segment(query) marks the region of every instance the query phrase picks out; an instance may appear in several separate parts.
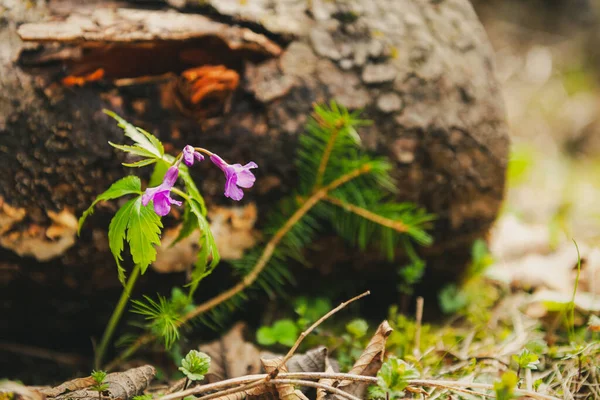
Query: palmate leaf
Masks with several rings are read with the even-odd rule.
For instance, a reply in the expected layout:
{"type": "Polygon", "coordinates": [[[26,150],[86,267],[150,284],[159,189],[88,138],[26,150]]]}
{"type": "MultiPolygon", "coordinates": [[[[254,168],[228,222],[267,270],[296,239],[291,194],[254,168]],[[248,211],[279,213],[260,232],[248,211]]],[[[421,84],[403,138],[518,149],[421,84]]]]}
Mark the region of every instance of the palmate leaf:
{"type": "Polygon", "coordinates": [[[133,168],[137,168],[153,164],[153,163],[157,162],[157,159],[153,159],[149,158],[148,159],[144,159],[131,163],[122,163],[122,165],[128,167],[133,168]]]}
{"type": "Polygon", "coordinates": [[[156,160],[156,155],[148,150],[137,145],[126,145],[116,144],[109,141],[108,143],[113,147],[125,152],[143,157],[146,157],[151,159],[156,160]]]}
{"type": "Polygon", "coordinates": [[[131,199],[119,209],[110,222],[108,233],[109,247],[117,265],[119,279],[124,286],[125,284],[125,269],[123,268],[121,263],[123,260],[121,253],[122,253],[124,240],[125,240],[127,227],[131,213],[135,203],[139,199],[131,199]]]}
{"type": "Polygon", "coordinates": [[[119,209],[111,221],[108,234],[110,249],[117,264],[119,279],[124,285],[125,279],[125,271],[121,263],[123,259],[121,254],[124,246],[124,241],[126,238],[130,246],[130,250],[134,263],[140,265],[142,274],[146,271],[147,267],[156,259],[156,252],[155,245],[160,244],[160,235],[162,224],[158,215],[154,212],[152,202],[146,206],[141,205],[141,197],[137,197],[129,201],[119,209]]]}
{"type": "MultiPolygon", "coordinates": [[[[122,128],[124,132],[124,134],[135,142],[137,146],[130,146],[133,147],[138,147],[148,151],[155,158],[162,158],[164,154],[164,148],[161,142],[154,136],[140,128],[137,128],[113,112],[108,110],[104,110],[104,113],[110,116],[118,122],[118,126],[122,128]]],[[[112,145],[116,147],[120,145],[112,145]]]]}
{"type": "Polygon", "coordinates": [[[98,196],[87,210],[81,216],[78,223],[78,235],[80,232],[81,228],[87,217],[93,213],[95,205],[99,202],[118,198],[128,194],[141,194],[141,180],[136,176],[127,176],[115,182],[104,192],[98,196]]]}
{"type": "Polygon", "coordinates": [[[160,245],[160,236],[162,225],[160,218],[154,210],[152,202],[144,207],[141,202],[141,196],[134,203],[127,227],[127,238],[134,263],[139,264],[141,268],[141,273],[144,274],[147,268],[156,258],[156,250],[155,245],[160,245]]]}

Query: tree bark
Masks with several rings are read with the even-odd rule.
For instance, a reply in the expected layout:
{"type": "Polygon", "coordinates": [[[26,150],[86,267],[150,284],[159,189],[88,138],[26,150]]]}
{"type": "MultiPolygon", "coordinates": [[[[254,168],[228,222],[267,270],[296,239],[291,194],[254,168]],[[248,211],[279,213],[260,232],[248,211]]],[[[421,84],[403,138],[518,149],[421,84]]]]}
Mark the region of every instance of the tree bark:
{"type": "MultiPolygon", "coordinates": [[[[463,269],[473,239],[484,236],[496,216],[502,199],[508,148],[508,138],[501,95],[494,75],[492,53],[484,32],[467,0],[350,0],[342,2],[319,0],[264,1],[208,0],[194,8],[198,1],[171,0],[169,5],[158,2],[150,9],[132,4],[97,2],[39,2],[32,9],[17,1],[9,10],[0,32],[0,197],[0,238],[3,282],[16,289],[7,291],[11,296],[33,284],[71,290],[85,296],[118,286],[106,240],[106,230],[114,205],[101,205],[80,239],[75,239],[75,218],[112,182],[127,173],[107,141],[123,142],[121,131],[100,110],[107,108],[158,136],[173,153],[188,143],[210,148],[232,162],[256,161],[260,167],[256,187],[248,193],[244,204],[257,204],[259,216],[293,188],[296,180],[293,162],[296,143],[314,103],[334,100],[351,109],[364,109],[363,116],[375,122],[359,132],[368,150],[391,158],[399,185],[398,200],[416,202],[438,216],[434,232],[436,244],[426,255],[433,269],[450,271],[448,277],[463,269]],[[201,67],[202,84],[185,71],[201,67]]],[[[222,198],[222,178],[216,170],[202,167],[193,170],[213,211],[213,222],[221,221],[223,251],[236,258],[253,242],[255,215],[252,207],[236,210],[216,207],[230,204],[222,198]],[[246,221],[239,230],[232,219],[246,221]],[[226,241],[233,234],[244,239],[226,241]]],[[[85,307],[71,315],[90,310],[85,307]]]]}

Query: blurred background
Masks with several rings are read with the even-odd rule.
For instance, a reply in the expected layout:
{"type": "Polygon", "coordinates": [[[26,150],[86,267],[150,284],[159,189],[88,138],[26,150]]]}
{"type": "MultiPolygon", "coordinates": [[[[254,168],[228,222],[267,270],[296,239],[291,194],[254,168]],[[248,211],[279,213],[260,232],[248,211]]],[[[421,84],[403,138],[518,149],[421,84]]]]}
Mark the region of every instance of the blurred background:
{"type": "Polygon", "coordinates": [[[497,74],[503,89],[512,143],[505,211],[526,222],[546,225],[555,242],[566,234],[570,237],[593,241],[598,239],[600,231],[600,95],[598,82],[600,77],[600,2],[596,0],[516,0],[480,1],[475,0],[474,4],[495,50],[497,74]]]}

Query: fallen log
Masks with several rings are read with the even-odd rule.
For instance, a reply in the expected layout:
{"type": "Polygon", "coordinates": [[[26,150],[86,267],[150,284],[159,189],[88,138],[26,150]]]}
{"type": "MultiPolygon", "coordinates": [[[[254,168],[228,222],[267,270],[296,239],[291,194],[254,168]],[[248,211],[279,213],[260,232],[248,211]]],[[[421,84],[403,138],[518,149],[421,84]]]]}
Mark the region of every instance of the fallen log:
{"type": "MultiPolygon", "coordinates": [[[[399,184],[398,200],[415,202],[438,216],[433,233],[436,244],[423,254],[440,280],[456,279],[466,264],[472,240],[484,236],[495,219],[503,197],[508,141],[502,100],[494,74],[492,53],[484,32],[468,1],[383,0],[254,2],[208,0],[197,6],[184,0],[171,0],[169,5],[159,2],[151,9],[126,3],[62,1],[32,6],[19,2],[9,9],[0,33],[0,259],[8,304],[21,304],[7,312],[12,337],[19,337],[25,328],[19,321],[26,308],[39,323],[67,324],[76,318],[83,323],[76,328],[85,339],[100,330],[119,287],[106,240],[108,217],[115,209],[107,203],[90,220],[90,228],[77,240],[75,220],[97,195],[125,173],[107,141],[121,142],[121,132],[101,110],[107,108],[160,137],[169,152],[191,143],[211,148],[231,160],[255,160],[261,169],[255,190],[249,192],[243,208],[233,208],[223,198],[220,171],[199,168],[195,173],[210,206],[211,217],[224,258],[236,258],[255,243],[261,213],[294,187],[295,169],[292,161],[296,143],[314,103],[334,100],[351,109],[364,109],[363,116],[375,122],[359,132],[367,149],[391,158],[399,184]],[[61,292],[66,298],[97,298],[56,318],[57,304],[39,305],[39,298],[30,294],[34,290],[49,297],[61,292]]],[[[194,249],[161,254],[155,268],[169,272],[186,269],[194,258],[194,249]]],[[[330,261],[332,265],[345,260],[341,257],[330,261]]]]}

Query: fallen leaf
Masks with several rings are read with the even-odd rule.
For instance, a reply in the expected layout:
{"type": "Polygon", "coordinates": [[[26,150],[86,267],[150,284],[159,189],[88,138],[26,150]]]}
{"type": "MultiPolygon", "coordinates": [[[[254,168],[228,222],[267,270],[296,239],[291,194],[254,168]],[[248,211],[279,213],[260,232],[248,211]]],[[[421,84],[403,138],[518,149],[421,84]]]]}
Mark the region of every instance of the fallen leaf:
{"type": "MultiPolygon", "coordinates": [[[[317,388],[317,393],[316,400],[326,400],[328,395],[328,393],[325,389],[321,388],[319,388],[318,390],[317,388]]],[[[326,385],[333,386],[335,380],[331,378],[321,378],[318,382],[321,384],[326,385]]],[[[330,366],[329,364],[325,370],[326,373],[333,373],[335,372],[331,365],[330,366]]]]}
{"type": "Polygon", "coordinates": [[[78,378],[65,382],[58,386],[51,388],[44,388],[38,389],[41,393],[48,397],[57,397],[62,394],[68,392],[72,392],[89,387],[95,384],[95,380],[90,376],[82,378],[78,378]]]}
{"type": "MultiPolygon", "coordinates": [[[[132,399],[134,396],[142,394],[149,385],[156,374],[155,368],[149,365],[140,367],[121,372],[111,373],[107,375],[104,381],[108,386],[107,391],[108,395],[103,395],[103,399],[128,400],[132,399]]],[[[57,395],[47,397],[63,400],[98,400],[98,392],[87,389],[87,386],[70,392],[69,387],[77,387],[89,383],[88,378],[83,378],[67,382],[52,389],[52,394],[61,393],[57,395]]]]}
{"type": "Polygon", "coordinates": [[[205,377],[207,383],[217,382],[223,380],[247,375],[260,373],[261,368],[260,359],[260,352],[253,344],[245,341],[243,337],[243,332],[246,327],[244,323],[237,323],[230,331],[219,339],[209,343],[199,346],[199,350],[207,354],[211,357],[211,365],[209,370],[205,377]]]}
{"type": "MultiPolygon", "coordinates": [[[[276,384],[274,385],[277,390],[280,399],[285,400],[309,400],[300,390],[295,389],[292,384],[285,384],[276,384]]],[[[279,372],[288,372],[286,365],[279,365],[283,359],[282,357],[277,357],[275,358],[261,358],[261,362],[264,368],[266,373],[270,373],[279,368],[279,372]]]]}
{"type": "Polygon", "coordinates": [[[286,366],[289,372],[321,372],[325,371],[327,365],[330,365],[334,371],[339,371],[339,367],[336,360],[328,359],[328,349],[323,346],[310,350],[303,354],[296,354],[290,358],[286,364],[286,366]]]}
{"type": "MultiPolygon", "coordinates": [[[[353,374],[367,376],[375,376],[381,367],[385,351],[385,347],[387,339],[393,330],[387,321],[383,321],[380,325],[363,352],[352,368],[348,373],[353,374]]],[[[364,382],[342,381],[338,387],[346,392],[361,398],[365,398],[365,393],[369,384],[364,382]]]]}

